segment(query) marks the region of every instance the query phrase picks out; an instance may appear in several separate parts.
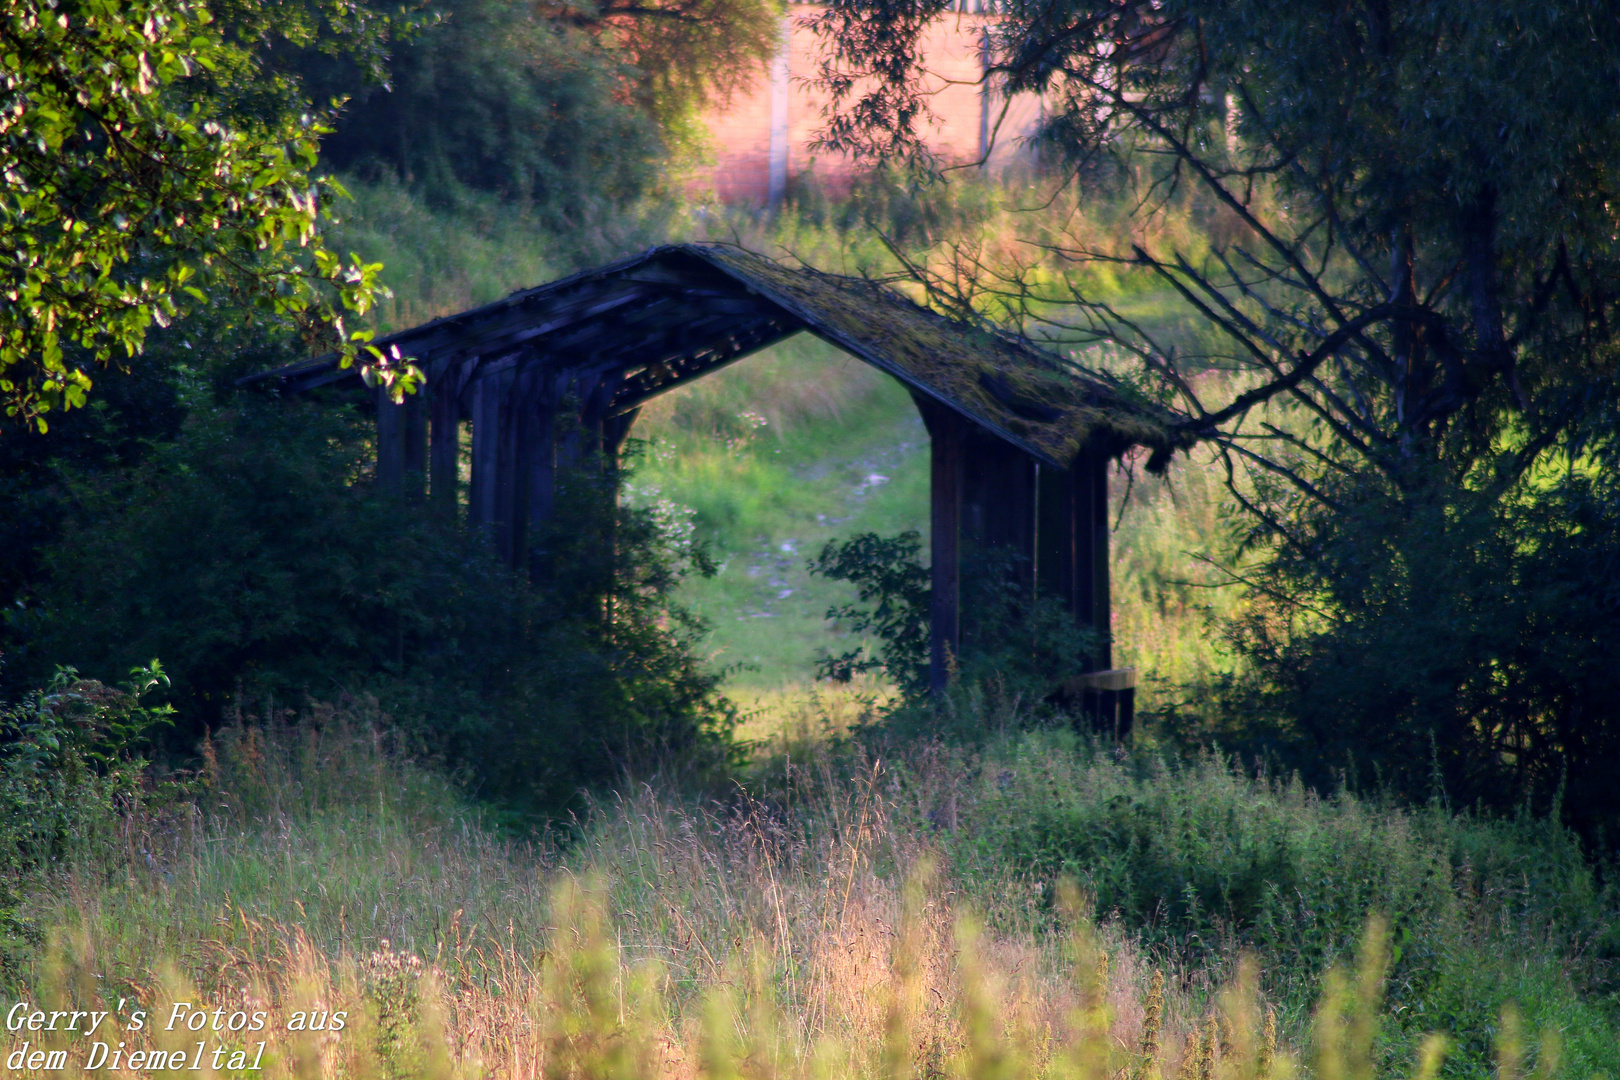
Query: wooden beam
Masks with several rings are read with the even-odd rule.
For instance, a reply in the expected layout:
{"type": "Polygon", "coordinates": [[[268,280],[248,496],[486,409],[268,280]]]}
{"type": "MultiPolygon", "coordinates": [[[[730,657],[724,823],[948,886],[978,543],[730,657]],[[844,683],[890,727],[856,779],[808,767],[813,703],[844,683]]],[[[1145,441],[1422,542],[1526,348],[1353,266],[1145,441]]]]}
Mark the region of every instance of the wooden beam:
{"type": "Polygon", "coordinates": [[[931,496],[930,500],[931,564],[930,691],[937,697],[947,690],[955,669],[960,647],[960,537],[962,482],[962,438],[965,422],[956,412],[920,395],[913,395],[931,437],[931,496]]]}
{"type": "Polygon", "coordinates": [[[1111,668],[1111,599],[1109,553],[1110,526],[1107,481],[1110,457],[1105,447],[1093,444],[1082,448],[1067,471],[1041,467],[1039,481],[1037,589],[1041,595],[1057,596],[1072,613],[1079,627],[1096,630],[1102,637],[1096,652],[1085,659],[1087,672],[1111,668]]]}
{"type": "Polygon", "coordinates": [[[600,371],[587,370],[567,373],[561,381],[560,403],[565,402],[571,407],[565,418],[559,410],[559,426],[556,455],[558,470],[574,469],[587,467],[601,445],[600,409],[596,409],[596,425],[592,430],[587,414],[593,411],[592,401],[603,376],[600,371]]]}
{"type": "Polygon", "coordinates": [[[1036,461],[1022,450],[972,423],[964,421],[961,452],[962,492],[961,498],[960,555],[969,584],[961,599],[960,647],[965,656],[985,647],[998,650],[1005,642],[988,640],[987,635],[1003,634],[1023,616],[1023,610],[1035,597],[1037,518],[1036,461]]]}
{"type": "Polygon", "coordinates": [[[1037,490],[1036,460],[1022,450],[975,425],[969,424],[963,440],[963,485],[962,526],[964,547],[974,546],[1012,559],[1021,594],[1032,597],[1037,556],[1036,545],[1037,490]]]}
{"type": "Polygon", "coordinates": [[[1100,637],[1098,648],[1089,659],[1088,670],[1105,670],[1111,668],[1111,605],[1109,573],[1109,511],[1107,485],[1108,455],[1095,445],[1087,445],[1077,456],[1069,471],[1071,492],[1074,550],[1073,572],[1075,584],[1073,606],[1077,622],[1096,631],[1100,637]]]}
{"type": "Polygon", "coordinates": [[[603,422],[603,453],[606,461],[615,465],[620,461],[623,446],[639,414],[639,409],[633,408],[626,411],[612,413],[603,422]]]}
{"type": "Polygon", "coordinates": [[[1037,593],[1041,596],[1055,597],[1072,613],[1075,609],[1075,536],[1070,471],[1040,464],[1037,480],[1037,593]]]}
{"type": "Polygon", "coordinates": [[[545,384],[535,398],[532,417],[533,433],[529,443],[528,484],[528,524],[524,544],[524,555],[531,578],[541,572],[536,545],[555,512],[557,468],[557,424],[560,393],[555,375],[545,373],[545,384]]]}
{"type": "Polygon", "coordinates": [[[638,407],[653,398],[728,365],[797,333],[803,328],[800,324],[768,319],[731,328],[719,335],[689,335],[702,343],[680,351],[645,348],[624,366],[627,376],[615,397],[612,410],[616,412],[638,407]]]}
{"type": "Polygon", "coordinates": [[[402,488],[406,452],[405,447],[405,408],[391,401],[387,387],[379,385],[373,390],[377,404],[376,427],[376,478],[379,489],[397,494],[402,488]]]}
{"type": "Polygon", "coordinates": [[[496,520],[497,457],[500,438],[500,375],[481,379],[472,384],[472,461],[468,511],[469,525],[475,529],[490,529],[496,520]]]}
{"type": "Polygon", "coordinates": [[[447,518],[453,516],[457,505],[457,489],[459,482],[459,452],[461,411],[456,378],[457,372],[452,370],[430,391],[429,408],[431,418],[429,484],[431,503],[436,512],[447,518]]]}
{"type": "Polygon", "coordinates": [[[498,556],[510,565],[518,565],[526,526],[528,445],[530,428],[524,404],[532,373],[515,370],[497,377],[501,387],[499,415],[499,438],[496,454],[493,535],[498,556]]]}
{"type": "Polygon", "coordinates": [[[403,425],[402,472],[406,497],[415,503],[424,498],[427,476],[428,436],[428,404],[424,390],[407,397],[403,405],[403,425]]]}

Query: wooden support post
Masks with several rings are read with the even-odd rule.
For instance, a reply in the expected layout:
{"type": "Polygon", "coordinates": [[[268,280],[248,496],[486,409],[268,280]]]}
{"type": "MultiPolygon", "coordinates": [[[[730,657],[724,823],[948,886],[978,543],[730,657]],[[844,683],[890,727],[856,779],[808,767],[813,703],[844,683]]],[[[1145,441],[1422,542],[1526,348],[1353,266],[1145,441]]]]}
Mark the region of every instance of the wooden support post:
{"type": "Polygon", "coordinates": [[[459,452],[461,411],[458,392],[460,383],[459,372],[452,367],[433,390],[430,400],[431,425],[430,464],[430,498],[435,511],[447,518],[454,514],[457,503],[457,489],[459,481],[459,452]]]}
{"type": "Polygon", "coordinates": [[[472,386],[472,463],[468,514],[470,526],[475,529],[490,529],[496,520],[496,502],[497,460],[500,437],[500,388],[498,375],[478,379],[472,386]]]}
{"type": "Polygon", "coordinates": [[[527,463],[525,459],[528,426],[524,412],[524,390],[528,380],[520,377],[514,370],[500,373],[499,439],[497,448],[493,520],[494,541],[498,556],[510,565],[518,565],[525,523],[527,498],[527,463]]]}
{"type": "Polygon", "coordinates": [[[528,480],[528,528],[525,540],[525,556],[531,578],[541,573],[541,558],[536,546],[555,511],[557,467],[557,396],[551,389],[552,379],[548,375],[546,388],[535,399],[532,418],[533,433],[529,445],[528,480]]]}
{"type": "Polygon", "coordinates": [[[608,371],[595,378],[588,392],[582,392],[580,421],[583,451],[596,459],[596,467],[607,473],[615,470],[620,440],[628,431],[627,424],[620,433],[615,423],[607,414],[614,396],[623,379],[623,370],[608,371]]]}
{"type": "Polygon", "coordinates": [[[639,413],[639,407],[608,418],[603,422],[603,452],[606,459],[613,464],[619,461],[623,446],[639,413]]]}
{"type": "Polygon", "coordinates": [[[601,446],[601,417],[593,403],[601,379],[599,373],[576,375],[570,373],[561,383],[559,390],[559,401],[572,403],[566,419],[559,413],[561,424],[557,446],[557,465],[560,470],[588,468],[601,446]]]}
{"type": "Polygon", "coordinates": [[[384,491],[398,493],[402,488],[405,462],[405,407],[392,402],[387,388],[379,384],[374,391],[377,404],[376,429],[376,446],[377,450],[376,475],[377,485],[384,491]]]}
{"type": "Polygon", "coordinates": [[[1037,587],[1038,595],[1056,597],[1070,611],[1075,611],[1075,537],[1070,472],[1042,464],[1038,470],[1037,587]]]}
{"type": "Polygon", "coordinates": [[[956,412],[925,397],[914,397],[931,437],[931,602],[930,691],[936,696],[943,694],[950,682],[960,649],[960,544],[962,488],[962,436],[965,423],[956,412]]]}
{"type": "Polygon", "coordinates": [[[1086,447],[1076,458],[1069,471],[1074,542],[1074,581],[1073,608],[1078,623],[1096,631],[1101,638],[1088,666],[1089,671],[1111,669],[1111,614],[1108,547],[1109,543],[1109,512],[1107,486],[1108,456],[1095,447],[1086,447]]]}
{"type": "Polygon", "coordinates": [[[1046,700],[1073,709],[1076,728],[1108,736],[1118,745],[1130,738],[1134,724],[1136,673],[1133,668],[1099,670],[1072,677],[1060,685],[1046,700]]]}
{"type": "Polygon", "coordinates": [[[1097,650],[1085,660],[1087,672],[1111,668],[1111,620],[1109,548],[1110,527],[1107,482],[1109,456],[1102,447],[1084,446],[1066,472],[1042,467],[1039,478],[1038,588],[1043,595],[1057,596],[1072,613],[1079,627],[1097,630],[1101,637],[1097,650]]]}
{"type": "Polygon", "coordinates": [[[1021,617],[1021,609],[1034,599],[1037,562],[1037,480],[1035,460],[1020,449],[985,430],[965,422],[961,442],[962,475],[960,555],[966,574],[997,576],[996,582],[982,581],[986,588],[971,587],[963,594],[960,629],[962,651],[973,653],[987,633],[1002,632],[1021,617]],[[1002,585],[1012,585],[1010,595],[1002,585]]]}
{"type": "Polygon", "coordinates": [[[420,391],[407,397],[403,405],[403,425],[402,471],[406,498],[418,503],[424,496],[427,476],[428,432],[428,403],[425,399],[425,391],[420,391]]]}

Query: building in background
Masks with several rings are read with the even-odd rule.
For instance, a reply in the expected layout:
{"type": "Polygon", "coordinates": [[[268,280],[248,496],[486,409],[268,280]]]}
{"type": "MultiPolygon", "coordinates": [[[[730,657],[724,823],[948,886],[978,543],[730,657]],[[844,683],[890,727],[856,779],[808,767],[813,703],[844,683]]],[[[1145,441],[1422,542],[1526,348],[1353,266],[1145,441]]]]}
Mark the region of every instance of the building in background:
{"type": "MultiPolygon", "coordinates": [[[[783,40],[778,53],[750,90],[736,96],[728,108],[707,119],[717,161],[699,177],[725,203],[776,205],[791,182],[812,171],[817,181],[833,191],[847,186],[857,169],[849,159],[810,150],[816,134],[824,122],[825,92],[812,84],[817,72],[821,43],[803,21],[823,10],[816,4],[794,2],[784,19],[783,40]]],[[[954,9],[940,18],[926,35],[924,62],[938,89],[929,102],[934,117],[924,134],[929,148],[943,159],[960,162],[981,161],[995,138],[987,166],[1001,167],[1021,154],[1023,139],[1041,119],[1041,102],[1033,94],[1009,101],[980,82],[986,66],[985,26],[992,16],[985,0],[955,0],[954,9]]]]}

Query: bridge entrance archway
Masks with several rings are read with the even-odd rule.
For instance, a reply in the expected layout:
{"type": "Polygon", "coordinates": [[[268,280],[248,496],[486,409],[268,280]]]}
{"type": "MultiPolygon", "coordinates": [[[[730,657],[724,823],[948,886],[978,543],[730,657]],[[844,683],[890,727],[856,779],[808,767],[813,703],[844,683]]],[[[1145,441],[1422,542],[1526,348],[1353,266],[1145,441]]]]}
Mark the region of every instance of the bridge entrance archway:
{"type": "MultiPolygon", "coordinates": [[[[469,525],[488,531],[501,557],[522,569],[531,561],[529,538],[551,513],[559,470],[594,455],[613,461],[644,402],[804,331],[896,378],[910,390],[931,440],[932,680],[936,690],[945,686],[962,636],[961,552],[972,545],[1005,550],[1026,591],[1058,596],[1080,625],[1099,631],[1103,644],[1087,664],[1094,671],[1110,667],[1107,463],[1133,445],[1149,445],[1163,461],[1182,442],[1159,412],[1067,367],[1053,355],[1009,336],[943,317],[876,282],[783,265],[767,257],[725,245],[670,245],[382,338],[376,344],[413,358],[427,376],[424,390],[398,405],[376,390],[377,482],[453,514],[460,507],[460,434],[463,421],[471,424],[471,471],[466,503],[469,525]]],[[[359,372],[327,357],[260,375],[290,394],[335,387],[364,390],[359,372]]]]}

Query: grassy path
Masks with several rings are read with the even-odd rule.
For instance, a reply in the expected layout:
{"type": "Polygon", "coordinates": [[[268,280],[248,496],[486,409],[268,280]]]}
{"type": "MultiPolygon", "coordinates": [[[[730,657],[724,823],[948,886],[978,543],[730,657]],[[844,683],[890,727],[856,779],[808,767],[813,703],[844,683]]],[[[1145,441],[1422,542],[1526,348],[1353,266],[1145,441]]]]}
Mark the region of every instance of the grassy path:
{"type": "Polygon", "coordinates": [[[829,606],[848,600],[849,586],[814,578],[806,563],[829,540],[868,531],[887,533],[926,528],[928,477],[927,434],[905,391],[897,384],[811,339],[792,340],[660,402],[635,433],[649,443],[628,497],[646,502],[664,498],[682,509],[722,566],[716,578],[688,583],[687,601],[713,624],[712,646],[717,663],[747,666],[735,674],[733,686],[744,693],[807,681],[818,653],[842,644],[839,629],[824,618],[829,606]]]}

